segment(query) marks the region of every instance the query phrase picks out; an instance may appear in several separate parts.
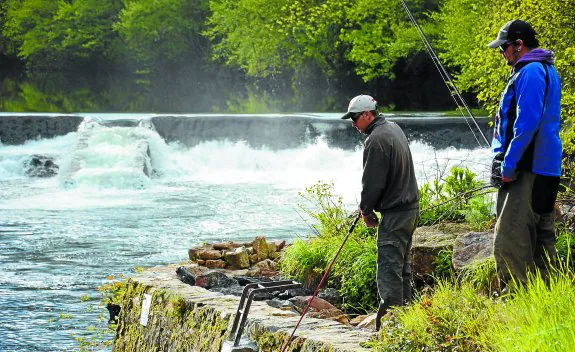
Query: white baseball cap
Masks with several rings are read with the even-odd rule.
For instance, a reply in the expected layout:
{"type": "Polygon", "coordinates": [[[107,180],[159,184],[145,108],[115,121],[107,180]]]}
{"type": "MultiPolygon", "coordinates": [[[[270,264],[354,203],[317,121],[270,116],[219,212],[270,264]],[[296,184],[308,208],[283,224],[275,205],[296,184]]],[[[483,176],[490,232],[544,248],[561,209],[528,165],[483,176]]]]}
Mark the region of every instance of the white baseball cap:
{"type": "Polygon", "coordinates": [[[360,95],[355,97],[350,101],[347,112],[341,119],[348,119],[352,117],[357,113],[360,112],[377,110],[377,104],[376,100],[372,97],[368,95],[360,95]]]}

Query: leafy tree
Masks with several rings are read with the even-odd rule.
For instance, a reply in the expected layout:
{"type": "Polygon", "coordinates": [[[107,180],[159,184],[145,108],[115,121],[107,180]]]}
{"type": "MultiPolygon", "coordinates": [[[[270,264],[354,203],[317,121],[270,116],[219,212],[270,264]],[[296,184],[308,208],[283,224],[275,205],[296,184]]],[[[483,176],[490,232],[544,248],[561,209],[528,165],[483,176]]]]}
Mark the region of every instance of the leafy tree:
{"type": "Polygon", "coordinates": [[[101,58],[112,54],[109,48],[114,48],[115,37],[112,31],[112,24],[123,3],[119,0],[110,0],[106,1],[96,0],[57,1],[47,0],[8,0],[3,4],[5,24],[2,31],[5,37],[16,44],[13,50],[17,50],[18,56],[27,60],[29,66],[37,68],[62,69],[69,69],[71,63],[88,63],[92,64],[101,58]]]}
{"type": "Polygon", "coordinates": [[[203,33],[216,44],[213,47],[213,57],[230,65],[240,66],[248,75],[264,77],[279,72],[286,63],[286,54],[293,42],[290,38],[290,31],[279,19],[284,18],[288,12],[284,0],[211,0],[209,4],[211,13],[207,20],[208,29],[203,33]]]}
{"type": "Polygon", "coordinates": [[[206,40],[201,35],[204,25],[204,21],[207,16],[208,6],[207,0],[176,0],[154,1],[132,0],[127,1],[119,16],[119,21],[114,25],[114,29],[120,34],[129,50],[134,54],[136,59],[148,66],[158,62],[173,62],[179,60],[197,61],[206,57],[208,48],[206,40]]]}

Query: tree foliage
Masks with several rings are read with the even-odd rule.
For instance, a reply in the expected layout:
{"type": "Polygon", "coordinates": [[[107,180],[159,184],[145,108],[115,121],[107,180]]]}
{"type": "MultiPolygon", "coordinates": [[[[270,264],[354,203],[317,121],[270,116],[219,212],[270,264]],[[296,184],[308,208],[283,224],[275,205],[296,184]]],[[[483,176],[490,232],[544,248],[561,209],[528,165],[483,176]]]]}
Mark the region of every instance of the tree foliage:
{"type": "Polygon", "coordinates": [[[148,64],[156,62],[172,62],[180,60],[184,57],[188,60],[204,59],[207,54],[207,43],[201,35],[208,9],[207,0],[192,0],[188,1],[176,0],[155,1],[139,0],[126,1],[125,7],[121,10],[118,21],[114,25],[114,29],[119,33],[128,49],[138,61],[148,64]]]}
{"type": "Polygon", "coordinates": [[[10,48],[20,57],[26,59],[30,66],[51,69],[58,69],[68,67],[71,62],[94,62],[112,54],[111,50],[118,49],[114,44],[116,37],[112,30],[112,25],[122,4],[119,0],[108,1],[94,0],[71,1],[33,0],[8,0],[3,3],[4,25],[2,29],[3,36],[13,44],[10,48]]]}

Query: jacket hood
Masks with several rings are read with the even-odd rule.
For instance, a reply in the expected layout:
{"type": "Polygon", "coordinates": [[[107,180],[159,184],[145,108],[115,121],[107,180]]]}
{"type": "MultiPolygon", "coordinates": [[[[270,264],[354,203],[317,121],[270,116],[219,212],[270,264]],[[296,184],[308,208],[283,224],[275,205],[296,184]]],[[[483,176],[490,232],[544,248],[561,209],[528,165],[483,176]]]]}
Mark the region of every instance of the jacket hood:
{"type": "Polygon", "coordinates": [[[538,48],[536,48],[526,53],[517,61],[516,65],[520,63],[525,64],[533,62],[543,62],[553,66],[554,62],[554,51],[538,48]]]}

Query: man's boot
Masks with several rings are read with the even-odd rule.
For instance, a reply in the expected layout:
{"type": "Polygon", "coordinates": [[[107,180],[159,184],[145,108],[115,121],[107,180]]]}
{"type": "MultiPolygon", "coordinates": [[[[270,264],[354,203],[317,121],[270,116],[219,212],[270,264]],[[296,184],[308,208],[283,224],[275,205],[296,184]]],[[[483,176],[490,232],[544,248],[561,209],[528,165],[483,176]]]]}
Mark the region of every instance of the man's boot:
{"type": "Polygon", "coordinates": [[[376,317],[376,325],[375,327],[376,331],[379,331],[381,327],[382,321],[381,322],[382,319],[385,315],[387,311],[387,307],[385,304],[381,303],[380,303],[378,311],[376,317]]]}

